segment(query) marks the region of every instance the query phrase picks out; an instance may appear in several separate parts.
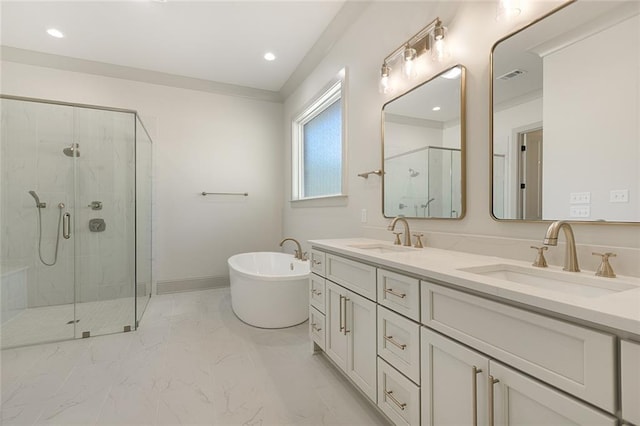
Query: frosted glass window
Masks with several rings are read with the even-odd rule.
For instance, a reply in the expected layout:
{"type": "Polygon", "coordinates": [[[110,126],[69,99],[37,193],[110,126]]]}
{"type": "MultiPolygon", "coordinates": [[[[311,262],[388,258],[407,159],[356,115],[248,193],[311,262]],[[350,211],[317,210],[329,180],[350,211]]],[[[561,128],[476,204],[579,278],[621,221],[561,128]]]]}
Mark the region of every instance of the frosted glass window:
{"type": "Polygon", "coordinates": [[[343,135],[344,96],[343,95],[344,71],[340,71],[340,77],[330,83],[324,91],[317,95],[299,115],[292,120],[292,200],[299,200],[344,195],[344,183],[345,153],[343,135]]]}
{"type": "Polygon", "coordinates": [[[304,176],[303,183],[303,198],[333,195],[341,194],[342,170],[342,110],[341,103],[339,99],[303,126],[303,170],[304,176]]]}

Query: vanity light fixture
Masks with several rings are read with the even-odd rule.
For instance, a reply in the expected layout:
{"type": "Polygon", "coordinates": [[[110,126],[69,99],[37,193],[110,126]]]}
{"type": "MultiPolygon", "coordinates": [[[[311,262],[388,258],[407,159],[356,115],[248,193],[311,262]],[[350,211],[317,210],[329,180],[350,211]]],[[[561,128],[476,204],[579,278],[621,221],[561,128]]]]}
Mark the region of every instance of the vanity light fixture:
{"type": "Polygon", "coordinates": [[[389,79],[390,72],[391,70],[385,61],[382,66],[381,69],[381,77],[379,87],[380,92],[386,94],[391,92],[392,90],[389,79]]]}
{"type": "Polygon", "coordinates": [[[432,111],[440,111],[441,109],[441,107],[440,106],[436,106],[432,108],[432,111]]]}
{"type": "Polygon", "coordinates": [[[497,8],[496,19],[498,21],[507,21],[521,14],[520,0],[499,0],[497,8]]]}
{"type": "Polygon", "coordinates": [[[59,30],[55,28],[48,28],[46,32],[51,36],[55,38],[64,38],[64,34],[59,30]]]}
{"type": "Polygon", "coordinates": [[[414,79],[417,73],[416,68],[416,60],[424,53],[430,51],[433,59],[441,62],[449,56],[448,50],[445,44],[446,29],[439,18],[436,18],[408,40],[385,57],[381,69],[381,78],[379,88],[380,92],[386,94],[392,92],[392,85],[390,79],[392,70],[391,65],[397,61],[402,56],[402,74],[406,80],[414,79]]]}
{"type": "Polygon", "coordinates": [[[275,54],[272,53],[272,52],[268,52],[264,54],[264,59],[268,61],[274,61],[276,58],[275,54]]]}

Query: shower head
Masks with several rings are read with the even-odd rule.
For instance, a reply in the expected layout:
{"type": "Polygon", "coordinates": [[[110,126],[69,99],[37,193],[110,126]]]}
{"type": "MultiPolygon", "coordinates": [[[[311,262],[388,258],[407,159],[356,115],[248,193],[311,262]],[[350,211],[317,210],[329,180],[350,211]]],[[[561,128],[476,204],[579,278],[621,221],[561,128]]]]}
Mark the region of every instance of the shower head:
{"type": "Polygon", "coordinates": [[[64,148],[63,151],[64,154],[69,157],[79,157],[80,153],[78,149],[80,144],[76,143],[72,143],[71,146],[64,148]]]}
{"type": "Polygon", "coordinates": [[[36,203],[36,207],[39,208],[44,208],[46,207],[46,203],[40,202],[39,196],[37,194],[34,190],[27,191],[34,199],[36,203]]]}

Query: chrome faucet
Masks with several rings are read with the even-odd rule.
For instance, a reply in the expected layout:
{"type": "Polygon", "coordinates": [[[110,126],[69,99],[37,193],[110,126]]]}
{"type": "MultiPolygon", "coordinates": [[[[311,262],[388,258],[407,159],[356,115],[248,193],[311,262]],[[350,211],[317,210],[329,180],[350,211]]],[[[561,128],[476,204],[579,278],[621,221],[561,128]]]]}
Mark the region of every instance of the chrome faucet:
{"type": "Polygon", "coordinates": [[[396,223],[399,221],[404,225],[404,232],[405,236],[404,241],[404,246],[410,246],[412,245],[411,240],[411,236],[409,228],[409,225],[407,221],[404,217],[399,216],[394,218],[390,224],[389,224],[387,229],[392,232],[395,228],[396,223]]]}
{"type": "Polygon", "coordinates": [[[288,241],[292,241],[297,245],[297,249],[294,252],[294,257],[302,261],[308,260],[303,252],[300,244],[296,239],[290,238],[285,238],[279,243],[280,247],[282,247],[285,242],[288,241]]]}
{"type": "Polygon", "coordinates": [[[580,272],[577,256],[574,235],[571,227],[569,223],[565,221],[553,221],[547,229],[543,243],[544,245],[553,246],[557,246],[558,239],[558,235],[561,229],[564,231],[566,242],[566,249],[563,270],[573,272],[580,272]]]}

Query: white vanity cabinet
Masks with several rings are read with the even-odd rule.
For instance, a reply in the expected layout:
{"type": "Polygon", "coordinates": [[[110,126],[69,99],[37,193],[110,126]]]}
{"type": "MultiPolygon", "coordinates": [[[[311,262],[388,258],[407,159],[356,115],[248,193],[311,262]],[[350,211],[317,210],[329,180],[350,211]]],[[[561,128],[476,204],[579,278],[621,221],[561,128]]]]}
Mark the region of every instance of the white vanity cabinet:
{"type": "Polygon", "coordinates": [[[421,424],[425,426],[454,425],[486,425],[488,421],[487,400],[487,383],[489,372],[489,358],[427,328],[421,327],[421,377],[422,389],[421,412],[421,424]]]}
{"type": "Polygon", "coordinates": [[[614,336],[507,305],[478,297],[422,280],[422,323],[493,358],[520,370],[612,413],[616,413],[616,341],[614,336]]]}
{"type": "MultiPolygon", "coordinates": [[[[311,309],[324,308],[324,351],[378,407],[396,425],[412,426],[461,425],[615,425],[621,423],[640,426],[640,342],[622,341],[618,352],[618,337],[572,321],[477,295],[442,282],[435,282],[413,269],[405,275],[399,265],[373,262],[369,257],[360,262],[357,255],[350,257],[322,251],[316,247],[312,252],[318,260],[317,269],[326,275],[312,278],[310,299],[311,309]]],[[[323,339],[319,330],[310,330],[315,342],[323,339]]]]}
{"type": "Polygon", "coordinates": [[[621,386],[622,416],[623,420],[640,426],[640,343],[624,340],[621,343],[621,386]]]}
{"type": "Polygon", "coordinates": [[[422,333],[422,425],[533,425],[590,425],[597,426],[616,425],[617,419],[581,401],[527,376],[492,359],[424,327],[422,333]]]}
{"type": "Polygon", "coordinates": [[[489,425],[533,425],[531,424],[562,426],[578,425],[611,426],[617,425],[617,419],[581,401],[576,399],[520,373],[495,361],[490,361],[488,384],[489,420],[489,425]]]}
{"type": "Polygon", "coordinates": [[[376,304],[365,298],[330,281],[326,281],[327,294],[326,303],[326,335],[325,352],[369,398],[376,402],[376,304]]]}

